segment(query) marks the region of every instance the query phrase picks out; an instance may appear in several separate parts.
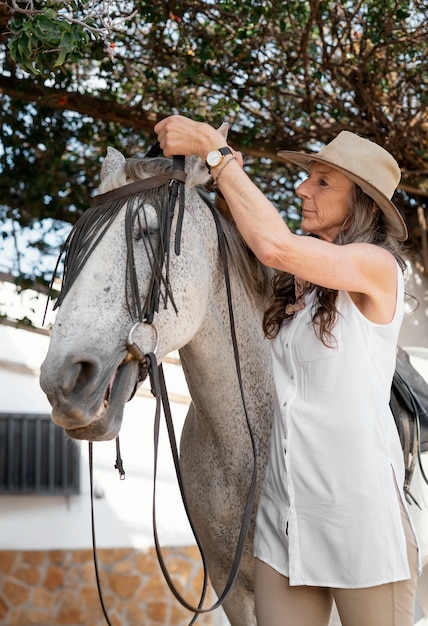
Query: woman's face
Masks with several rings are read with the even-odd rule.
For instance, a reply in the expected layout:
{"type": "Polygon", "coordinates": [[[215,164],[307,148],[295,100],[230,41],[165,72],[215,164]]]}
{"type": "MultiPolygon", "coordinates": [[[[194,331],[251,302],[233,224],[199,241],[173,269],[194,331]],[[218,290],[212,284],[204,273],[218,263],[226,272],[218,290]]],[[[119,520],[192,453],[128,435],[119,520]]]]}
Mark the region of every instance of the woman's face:
{"type": "Polygon", "coordinates": [[[344,224],[349,212],[349,197],[353,188],[354,184],[347,176],[324,164],[312,162],[309,177],[297,187],[296,193],[302,200],[302,212],[303,218],[301,227],[305,232],[309,232],[326,241],[333,241],[344,224]]]}

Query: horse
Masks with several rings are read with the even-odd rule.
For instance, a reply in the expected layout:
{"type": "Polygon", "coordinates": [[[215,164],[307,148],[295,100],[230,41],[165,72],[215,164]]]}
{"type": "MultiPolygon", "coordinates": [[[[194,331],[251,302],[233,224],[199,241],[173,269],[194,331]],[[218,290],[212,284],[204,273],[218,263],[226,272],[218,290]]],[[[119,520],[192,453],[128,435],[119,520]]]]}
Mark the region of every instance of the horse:
{"type": "MultiPolygon", "coordinates": [[[[238,574],[222,606],[232,626],[251,626],[256,624],[253,597],[253,578],[254,562],[252,551],[255,507],[267,460],[271,427],[273,382],[269,348],[262,331],[261,321],[268,294],[268,270],[260,264],[241,239],[230,220],[217,213],[227,245],[230,286],[244,401],[241,396],[231,334],[226,288],[216,226],[212,212],[199,192],[210,178],[199,160],[186,159],[185,209],[181,231],[180,254],[171,253],[164,281],[171,285],[171,293],[163,295],[152,323],[139,323],[130,312],[128,288],[125,284],[127,251],[125,231],[126,205],[120,209],[93,249],[76,278],[65,262],[64,283],[73,275],[72,284],[59,306],[46,358],[41,368],[40,383],[52,406],[52,418],[74,439],[98,441],[112,439],[120,431],[124,405],[132,396],[142,377],[140,363],[130,357],[127,344],[131,328],[136,327],[132,337],[144,355],[155,351],[158,363],[169,353],[178,350],[192,401],[182,431],[180,443],[180,466],[187,500],[193,522],[205,553],[210,580],[218,596],[223,592],[231,567],[255,462],[257,469],[254,509],[238,574]],[[254,462],[246,414],[249,418],[256,451],[254,462]]],[[[133,261],[138,278],[141,302],[145,301],[152,271],[153,251],[160,237],[158,216],[169,190],[165,187],[146,192],[132,218],[133,261]]],[[[115,149],[109,148],[101,170],[100,195],[132,182],[156,176],[172,166],[165,158],[126,159],[115,149]]],[[[179,219],[175,214],[170,227],[173,246],[179,219]]]]}
{"type": "MultiPolygon", "coordinates": [[[[100,199],[115,193],[113,200],[94,207],[94,216],[73,229],[65,258],[64,280],[47,356],[41,368],[40,383],[51,404],[53,420],[75,439],[95,441],[113,439],[120,431],[124,407],[148,372],[138,355],[155,354],[158,362],[178,349],[191,400],[180,441],[180,466],[187,502],[196,532],[204,549],[210,580],[218,596],[222,594],[230,573],[253,475],[257,475],[252,515],[237,576],[222,606],[232,626],[256,626],[254,603],[254,560],[252,549],[257,502],[268,458],[273,405],[273,375],[268,342],[263,334],[261,321],[269,296],[269,270],[260,263],[245,244],[229,218],[211,207],[203,191],[210,177],[200,158],[186,158],[185,206],[182,214],[175,211],[168,226],[171,237],[165,261],[158,261],[159,244],[165,244],[162,225],[168,200],[168,184],[123,198],[124,191],[136,181],[155,179],[171,169],[171,161],[163,158],[126,158],[114,148],[109,148],[101,169],[100,199]],[[230,306],[219,239],[225,237],[230,285],[230,306]],[[155,292],[157,304],[148,316],[142,315],[138,305],[152,300],[155,292]],[[232,327],[235,332],[237,357],[231,337],[232,327]],[[154,289],[152,275],[158,273],[158,281],[154,289]]],[[[339,624],[337,615],[333,615],[331,624],[339,624]]]]}

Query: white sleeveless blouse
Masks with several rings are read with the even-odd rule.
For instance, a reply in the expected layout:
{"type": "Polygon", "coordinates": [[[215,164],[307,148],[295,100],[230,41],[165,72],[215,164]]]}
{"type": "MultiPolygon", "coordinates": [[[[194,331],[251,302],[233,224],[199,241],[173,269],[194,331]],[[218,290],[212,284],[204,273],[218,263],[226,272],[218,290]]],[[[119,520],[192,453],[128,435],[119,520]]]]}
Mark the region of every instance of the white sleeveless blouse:
{"type": "Polygon", "coordinates": [[[367,587],[410,578],[405,537],[395,485],[403,486],[404,462],[398,433],[389,405],[391,383],[395,367],[397,341],[403,315],[404,285],[402,272],[398,267],[398,287],[396,312],[391,323],[384,325],[372,323],[361,314],[347,292],[339,292],[337,300],[338,316],[334,329],[335,345],[328,349],[314,332],[311,321],[315,290],[306,298],[307,304],[271,343],[276,391],[274,422],[271,443],[271,454],[258,509],[254,550],[257,557],[288,577],[291,585],[307,585],[349,588],[367,587]]]}

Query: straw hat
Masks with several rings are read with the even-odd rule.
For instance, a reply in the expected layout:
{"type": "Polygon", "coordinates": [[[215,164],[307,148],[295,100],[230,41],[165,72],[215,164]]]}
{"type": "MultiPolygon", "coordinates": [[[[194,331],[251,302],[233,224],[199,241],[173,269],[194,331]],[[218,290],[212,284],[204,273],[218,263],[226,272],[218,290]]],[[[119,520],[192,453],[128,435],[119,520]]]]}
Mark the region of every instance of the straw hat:
{"type": "Polygon", "coordinates": [[[315,154],[309,154],[285,150],[278,152],[278,156],[285,160],[297,165],[308,171],[312,162],[323,163],[343,173],[359,186],[370,197],[383,212],[386,221],[395,237],[400,240],[407,240],[407,229],[404,221],[397,208],[391,201],[393,195],[401,178],[400,168],[391,154],[377,144],[348,131],[342,131],[327,145],[315,154]]]}

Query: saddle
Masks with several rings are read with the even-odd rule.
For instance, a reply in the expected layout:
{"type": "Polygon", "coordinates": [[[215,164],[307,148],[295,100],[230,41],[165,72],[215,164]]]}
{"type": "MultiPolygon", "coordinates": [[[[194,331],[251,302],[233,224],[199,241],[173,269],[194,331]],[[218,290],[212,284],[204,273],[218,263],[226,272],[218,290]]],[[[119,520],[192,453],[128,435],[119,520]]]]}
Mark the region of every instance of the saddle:
{"type": "Polygon", "coordinates": [[[408,353],[398,347],[396,366],[391,389],[390,406],[398,431],[403,452],[405,465],[405,478],[404,489],[407,497],[413,499],[410,493],[410,486],[416,464],[418,461],[422,476],[428,484],[428,480],[423,469],[420,455],[428,450],[428,384],[412,365],[408,353]]]}

